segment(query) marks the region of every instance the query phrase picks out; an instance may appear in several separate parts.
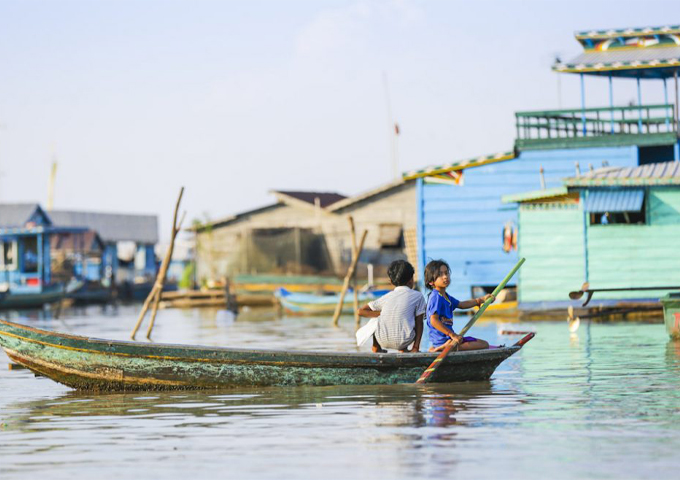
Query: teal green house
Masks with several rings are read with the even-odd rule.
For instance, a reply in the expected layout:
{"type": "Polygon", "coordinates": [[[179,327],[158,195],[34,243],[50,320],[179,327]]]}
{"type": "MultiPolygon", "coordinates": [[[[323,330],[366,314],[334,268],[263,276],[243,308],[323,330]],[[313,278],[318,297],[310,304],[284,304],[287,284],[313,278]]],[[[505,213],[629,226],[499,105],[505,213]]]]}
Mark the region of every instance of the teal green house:
{"type": "MultiPolygon", "coordinates": [[[[570,303],[568,292],[578,290],[586,280],[592,289],[671,286],[680,284],[680,161],[670,161],[631,167],[607,167],[565,179],[560,187],[503,196],[503,203],[518,205],[518,255],[528,259],[518,275],[518,300],[521,310],[567,307],[570,303]]],[[[599,292],[590,304],[611,304],[634,301],[657,301],[668,291],[599,292]]]]}

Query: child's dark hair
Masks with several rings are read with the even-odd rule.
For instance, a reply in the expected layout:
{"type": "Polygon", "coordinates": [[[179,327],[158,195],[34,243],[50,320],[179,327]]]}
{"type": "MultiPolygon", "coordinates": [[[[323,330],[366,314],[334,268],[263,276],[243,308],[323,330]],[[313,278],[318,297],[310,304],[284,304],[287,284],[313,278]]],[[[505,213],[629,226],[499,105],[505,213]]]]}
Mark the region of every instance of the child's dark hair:
{"type": "Polygon", "coordinates": [[[433,288],[432,284],[440,275],[441,266],[445,266],[450,273],[450,267],[446,261],[439,259],[441,260],[432,260],[426,265],[424,273],[424,280],[426,288],[432,290],[433,288]]]}
{"type": "Polygon", "coordinates": [[[410,263],[404,260],[397,260],[392,262],[391,262],[388,268],[388,275],[392,284],[395,286],[405,286],[414,277],[414,268],[410,263]]]}

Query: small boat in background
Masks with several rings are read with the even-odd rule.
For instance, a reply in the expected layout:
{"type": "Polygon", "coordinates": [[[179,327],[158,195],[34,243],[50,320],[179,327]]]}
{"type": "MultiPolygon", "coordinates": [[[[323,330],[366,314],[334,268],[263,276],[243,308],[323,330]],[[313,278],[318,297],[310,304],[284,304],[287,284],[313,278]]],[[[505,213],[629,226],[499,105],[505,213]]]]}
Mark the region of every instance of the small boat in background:
{"type": "Polygon", "coordinates": [[[49,285],[42,285],[38,283],[23,285],[12,285],[0,294],[0,309],[12,309],[35,308],[40,307],[45,304],[57,302],[69,298],[75,292],[82,288],[83,281],[72,280],[71,282],[65,283],[56,283],[49,285]]]}
{"type": "MultiPolygon", "coordinates": [[[[275,297],[284,310],[288,313],[299,315],[318,315],[333,314],[341,296],[334,293],[324,295],[319,295],[303,293],[297,293],[291,292],[281,286],[273,292],[275,297]]],[[[391,290],[368,290],[370,291],[360,292],[358,296],[360,305],[376,299],[389,292],[391,290]]],[[[344,297],[342,313],[351,314],[353,311],[353,293],[350,289],[344,297]]]]}

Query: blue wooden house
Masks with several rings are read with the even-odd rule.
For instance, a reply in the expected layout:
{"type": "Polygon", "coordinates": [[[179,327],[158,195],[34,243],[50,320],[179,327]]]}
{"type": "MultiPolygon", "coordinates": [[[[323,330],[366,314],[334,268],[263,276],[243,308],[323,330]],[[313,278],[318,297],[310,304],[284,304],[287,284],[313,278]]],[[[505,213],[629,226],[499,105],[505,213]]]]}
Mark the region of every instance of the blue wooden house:
{"type": "Polygon", "coordinates": [[[77,292],[69,286],[70,296],[87,301],[103,301],[110,298],[112,289],[126,292],[130,295],[150,289],[157,269],[154,247],[158,240],[156,216],[63,211],[45,211],[37,204],[2,204],[0,208],[0,236],[3,262],[0,270],[4,276],[5,282],[0,278],[0,290],[18,292],[22,291],[37,293],[43,290],[60,289],[72,279],[82,284],[77,292]],[[131,253],[129,259],[120,259],[120,246],[129,246],[131,253]],[[127,272],[122,271],[125,265],[129,266],[127,272]]]}
{"type": "Polygon", "coordinates": [[[404,179],[417,179],[418,259],[421,268],[431,259],[445,259],[452,270],[451,294],[466,298],[492,289],[517,261],[518,206],[501,202],[501,196],[527,191],[563,187],[562,179],[599,167],[634,167],[651,163],[679,160],[677,75],[680,68],[680,48],[677,44],[680,26],[658,28],[579,32],[575,36],[585,51],[571,62],[555,64],[554,70],[559,73],[581,75],[581,109],[516,112],[517,137],[512,151],[405,173],[404,179]],[[587,106],[585,102],[585,77],[592,75],[609,78],[610,98],[599,106],[587,106]],[[637,78],[638,106],[615,106],[612,102],[614,81],[621,78],[637,78]],[[664,104],[643,104],[641,84],[648,81],[663,81],[666,98],[664,104]],[[675,84],[675,105],[668,101],[668,78],[675,84]]]}
{"type": "Polygon", "coordinates": [[[55,263],[53,246],[61,239],[72,239],[71,244],[79,250],[70,252],[82,255],[78,266],[82,272],[101,277],[101,268],[88,273],[88,264],[94,244],[102,245],[94,233],[82,227],[55,227],[45,212],[38,206],[14,205],[1,208],[3,225],[0,229],[0,308],[15,308],[34,307],[66,297],[80,289],[84,285],[74,273],[73,254],[68,260],[65,256],[60,264],[55,263]],[[66,264],[70,267],[64,272],[59,268],[66,264]]]}

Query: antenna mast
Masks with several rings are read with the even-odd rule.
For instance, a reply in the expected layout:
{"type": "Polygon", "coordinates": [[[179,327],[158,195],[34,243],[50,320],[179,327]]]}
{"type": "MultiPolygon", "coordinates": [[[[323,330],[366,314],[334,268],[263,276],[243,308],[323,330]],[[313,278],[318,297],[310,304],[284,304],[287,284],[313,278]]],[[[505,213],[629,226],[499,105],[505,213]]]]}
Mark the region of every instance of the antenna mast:
{"type": "Polygon", "coordinates": [[[54,204],[54,190],[56,177],[57,167],[57,160],[56,155],[53,148],[52,157],[52,161],[50,174],[49,178],[48,189],[48,194],[47,203],[46,207],[48,211],[52,211],[54,204]]]}
{"type": "Polygon", "coordinates": [[[397,151],[397,137],[399,134],[399,127],[394,121],[392,115],[387,73],[383,71],[383,79],[386,98],[388,122],[388,137],[390,145],[392,165],[392,171],[394,180],[399,179],[398,158],[397,151]]]}

